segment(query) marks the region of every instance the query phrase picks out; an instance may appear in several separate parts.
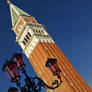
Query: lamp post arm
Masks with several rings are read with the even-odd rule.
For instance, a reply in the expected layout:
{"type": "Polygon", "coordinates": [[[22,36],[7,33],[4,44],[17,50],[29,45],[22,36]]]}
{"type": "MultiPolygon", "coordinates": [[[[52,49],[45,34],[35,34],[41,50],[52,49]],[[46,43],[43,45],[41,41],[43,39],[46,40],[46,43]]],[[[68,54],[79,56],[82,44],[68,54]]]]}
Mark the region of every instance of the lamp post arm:
{"type": "Polygon", "coordinates": [[[19,81],[16,82],[17,87],[19,87],[21,91],[22,92],[23,92],[22,88],[19,81]]]}
{"type": "Polygon", "coordinates": [[[41,78],[35,77],[34,76],[33,81],[34,79],[38,79],[38,80],[41,84],[41,86],[54,90],[54,89],[59,87],[61,85],[62,81],[60,76],[59,75],[57,76],[60,82],[59,83],[56,79],[55,82],[52,83],[52,86],[47,85],[41,78]],[[54,88],[53,85],[54,85],[56,84],[56,86],[54,88]]]}

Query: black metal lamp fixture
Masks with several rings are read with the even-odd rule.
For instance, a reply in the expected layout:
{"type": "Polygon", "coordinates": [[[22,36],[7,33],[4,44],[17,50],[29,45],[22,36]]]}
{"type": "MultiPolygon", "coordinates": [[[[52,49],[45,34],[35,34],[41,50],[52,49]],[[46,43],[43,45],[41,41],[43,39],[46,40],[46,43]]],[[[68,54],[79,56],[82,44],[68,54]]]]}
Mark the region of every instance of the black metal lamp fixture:
{"type": "Polygon", "coordinates": [[[10,59],[13,61],[17,63],[17,67],[19,70],[23,70],[25,67],[25,65],[22,59],[22,55],[20,54],[14,54],[12,58],[10,59]]]}
{"type": "Polygon", "coordinates": [[[20,76],[16,66],[17,66],[17,63],[15,62],[6,60],[6,62],[3,66],[3,71],[5,71],[10,79],[12,83],[13,82],[16,82],[20,80],[20,76]]]}
{"type": "MultiPolygon", "coordinates": [[[[14,54],[10,61],[7,60],[5,64],[3,65],[3,69],[7,74],[9,77],[11,81],[12,82],[16,82],[17,86],[20,88],[21,92],[41,92],[41,87],[48,88],[53,90],[57,88],[61,85],[62,81],[60,75],[59,76],[60,72],[61,72],[57,63],[57,60],[52,58],[49,58],[46,62],[46,67],[48,67],[55,77],[56,75],[60,81],[59,83],[58,80],[55,80],[52,84],[52,86],[48,86],[41,78],[37,77],[32,78],[27,75],[25,68],[26,67],[23,61],[22,56],[21,54],[14,54]],[[20,81],[20,76],[18,70],[21,70],[23,74],[24,74],[26,78],[25,79],[25,85],[22,87],[21,88],[20,81]],[[35,83],[35,79],[38,80],[38,83],[35,83]]],[[[18,91],[14,91],[12,92],[16,92],[18,91]]],[[[11,92],[13,91],[8,91],[11,92]]]]}
{"type": "Polygon", "coordinates": [[[54,91],[54,89],[59,87],[61,85],[62,81],[60,75],[59,75],[61,71],[57,63],[57,59],[53,58],[48,58],[47,62],[46,63],[46,67],[49,68],[49,69],[55,77],[56,75],[60,81],[59,83],[56,79],[52,84],[52,86],[53,86],[55,87],[49,87],[48,85],[48,88],[53,89],[54,91]],[[56,86],[54,86],[55,84],[56,86]]]}
{"type": "Polygon", "coordinates": [[[61,71],[57,63],[57,60],[52,58],[49,58],[46,63],[46,67],[48,67],[53,74],[54,75],[59,75],[61,71]]]}

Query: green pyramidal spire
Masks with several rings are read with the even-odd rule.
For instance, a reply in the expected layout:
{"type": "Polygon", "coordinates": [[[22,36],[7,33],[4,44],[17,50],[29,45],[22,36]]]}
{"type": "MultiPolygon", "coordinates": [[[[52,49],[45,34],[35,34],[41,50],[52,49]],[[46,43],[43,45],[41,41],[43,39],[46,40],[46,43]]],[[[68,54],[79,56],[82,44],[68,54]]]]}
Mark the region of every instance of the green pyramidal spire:
{"type": "Polygon", "coordinates": [[[12,22],[12,26],[14,26],[17,21],[20,15],[21,16],[31,16],[25,12],[17,7],[11,3],[10,4],[10,9],[12,22]]]}

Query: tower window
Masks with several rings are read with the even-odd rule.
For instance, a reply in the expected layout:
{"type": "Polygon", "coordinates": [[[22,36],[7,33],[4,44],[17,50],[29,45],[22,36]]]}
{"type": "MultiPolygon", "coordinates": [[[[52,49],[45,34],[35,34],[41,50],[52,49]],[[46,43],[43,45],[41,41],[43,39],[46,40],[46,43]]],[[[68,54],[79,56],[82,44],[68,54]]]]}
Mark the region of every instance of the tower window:
{"type": "Polygon", "coordinates": [[[42,34],[44,34],[44,33],[41,29],[42,34]]]}
{"type": "Polygon", "coordinates": [[[36,32],[37,33],[38,33],[37,29],[36,32]]]}
{"type": "Polygon", "coordinates": [[[25,41],[22,41],[23,44],[26,45],[25,41]]]}
{"type": "Polygon", "coordinates": [[[33,31],[35,32],[34,28],[33,31]]]}
{"type": "Polygon", "coordinates": [[[44,33],[42,29],[41,28],[41,32],[44,36],[44,33]]]}
{"type": "Polygon", "coordinates": [[[27,42],[29,41],[25,38],[23,39],[27,42]]]}
{"type": "Polygon", "coordinates": [[[31,35],[28,31],[27,33],[31,38],[31,35]]]}
{"type": "Polygon", "coordinates": [[[29,41],[29,36],[27,35],[26,36],[26,37],[29,41]]]}
{"type": "Polygon", "coordinates": [[[41,34],[41,31],[39,29],[39,34],[41,34]]]}

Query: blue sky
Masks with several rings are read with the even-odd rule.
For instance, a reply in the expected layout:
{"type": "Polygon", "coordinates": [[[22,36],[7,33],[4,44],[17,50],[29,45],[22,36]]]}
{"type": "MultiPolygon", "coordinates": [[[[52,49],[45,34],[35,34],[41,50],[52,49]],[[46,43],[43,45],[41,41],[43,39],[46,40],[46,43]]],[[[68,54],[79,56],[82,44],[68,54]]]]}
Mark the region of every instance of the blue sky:
{"type": "MultiPolygon", "coordinates": [[[[75,68],[87,83],[92,89],[92,86],[92,44],[92,0],[11,0],[13,4],[14,4],[36,18],[38,22],[44,25],[47,31],[52,37],[56,43],[75,68]]],[[[8,86],[11,85],[11,84],[7,76],[2,70],[2,66],[7,58],[9,60],[14,52],[18,52],[22,53],[22,51],[20,47],[15,41],[15,37],[16,37],[14,33],[11,29],[11,20],[9,8],[7,4],[6,5],[6,0],[0,0],[0,53],[0,92],[7,92],[8,86]]],[[[30,64],[25,55],[24,56],[24,60],[27,65],[26,71],[27,70],[32,75],[30,76],[36,75],[35,72],[30,72],[33,71],[32,65],[31,67],[30,64]]]]}

